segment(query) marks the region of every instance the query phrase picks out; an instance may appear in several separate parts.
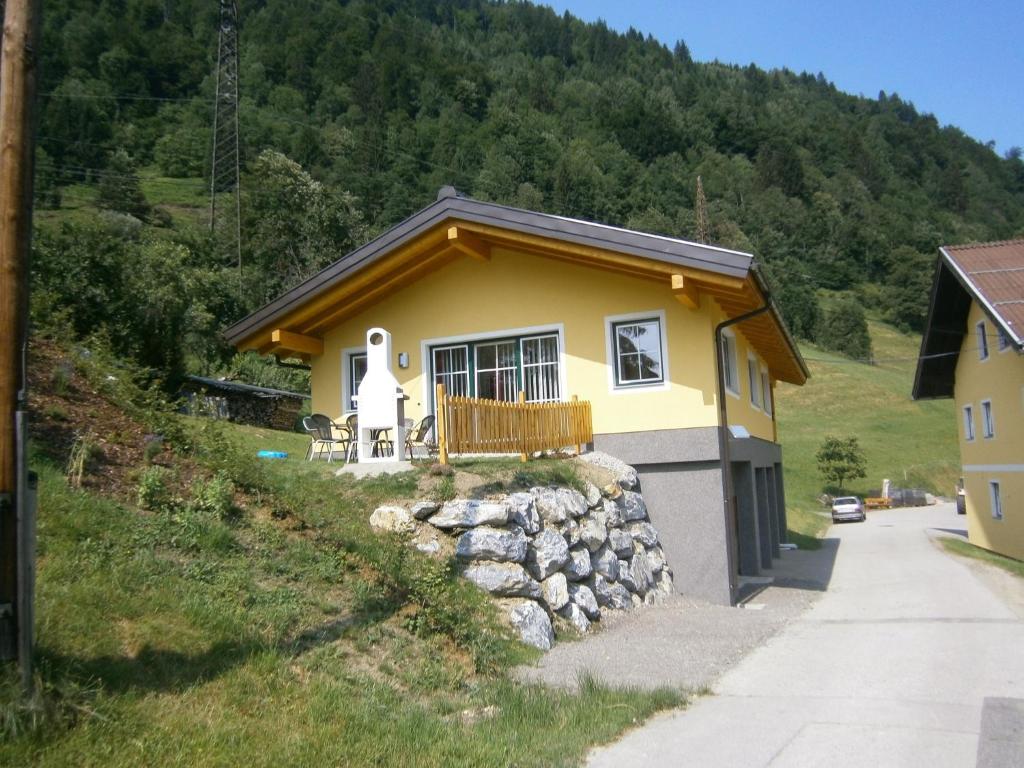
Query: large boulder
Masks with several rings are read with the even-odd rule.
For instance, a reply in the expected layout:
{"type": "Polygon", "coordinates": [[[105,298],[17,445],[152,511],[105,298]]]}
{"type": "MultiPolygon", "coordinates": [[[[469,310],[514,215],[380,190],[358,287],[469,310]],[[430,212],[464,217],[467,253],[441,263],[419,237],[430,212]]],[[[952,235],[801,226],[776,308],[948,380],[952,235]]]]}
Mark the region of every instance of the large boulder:
{"type": "Polygon", "coordinates": [[[517,492],[508,495],[507,500],[511,510],[511,520],[525,531],[530,536],[535,535],[541,528],[541,521],[536,506],[534,498],[530,493],[522,492],[517,492]]]}
{"type": "Polygon", "coordinates": [[[428,500],[419,501],[412,506],[411,511],[412,516],[418,520],[423,520],[429,517],[440,509],[439,502],[428,500]]]}
{"type": "Polygon", "coordinates": [[[633,539],[639,542],[648,548],[653,547],[658,544],[658,535],[656,529],[648,522],[631,522],[626,525],[625,529],[633,539]]]}
{"type": "Polygon", "coordinates": [[[607,519],[602,509],[590,512],[586,517],[581,520],[579,535],[580,540],[590,552],[596,552],[608,538],[607,519]]]}
{"type": "Polygon", "coordinates": [[[600,610],[594,593],[591,588],[584,584],[568,584],[568,590],[570,601],[580,607],[590,620],[596,620],[600,615],[600,610]]]}
{"type": "Polygon", "coordinates": [[[558,488],[557,492],[560,497],[565,508],[569,515],[574,518],[578,518],[582,516],[587,512],[588,508],[586,497],[577,490],[569,488],[558,488]]]}
{"type": "Polygon", "coordinates": [[[594,574],[587,583],[594,595],[599,606],[618,610],[627,610],[633,606],[631,594],[627,589],[620,584],[608,581],[598,574],[594,574]]]}
{"type": "Polygon", "coordinates": [[[369,522],[372,528],[377,531],[407,534],[414,532],[415,528],[413,517],[404,507],[396,506],[382,506],[375,509],[370,515],[369,522]]]}
{"type": "Polygon", "coordinates": [[[456,544],[456,556],[461,559],[480,560],[490,560],[506,562],[523,562],[526,557],[528,540],[522,528],[515,526],[503,529],[486,526],[480,526],[468,530],[459,537],[456,544]]]}
{"type": "Polygon", "coordinates": [[[638,485],[639,481],[637,472],[634,468],[617,458],[601,451],[595,451],[582,454],[579,458],[586,462],[610,471],[616,478],[618,484],[625,489],[633,489],[638,485]]]}
{"type": "Polygon", "coordinates": [[[557,611],[566,605],[569,601],[568,583],[564,574],[559,572],[553,574],[541,582],[542,599],[552,611],[557,611]]]}
{"type": "Polygon", "coordinates": [[[462,570],[462,575],[484,590],[499,596],[519,596],[537,599],[541,598],[541,591],[539,583],[531,577],[521,565],[510,563],[479,562],[469,565],[462,570]]]}
{"type": "Polygon", "coordinates": [[[582,544],[570,549],[569,554],[570,559],[563,568],[563,572],[570,581],[581,581],[589,577],[592,572],[591,559],[589,551],[582,544]]]}
{"type": "Polygon", "coordinates": [[[655,577],[646,552],[636,553],[629,563],[620,560],[620,582],[631,591],[643,596],[655,586],[655,577]]]}
{"type": "Polygon", "coordinates": [[[599,548],[598,551],[591,555],[591,565],[594,571],[610,581],[617,581],[619,573],[619,560],[615,553],[606,543],[599,548]]]}
{"type": "Polygon", "coordinates": [[[582,609],[574,603],[569,602],[557,613],[567,620],[575,629],[581,635],[586,633],[590,627],[590,621],[582,609]]]}
{"type": "Polygon", "coordinates": [[[543,580],[553,573],[561,569],[569,560],[569,549],[564,537],[554,530],[545,529],[535,536],[527,550],[526,562],[531,574],[538,580],[543,580]]]}
{"type": "Polygon", "coordinates": [[[608,527],[618,527],[623,525],[625,521],[624,512],[624,508],[620,503],[610,499],[603,500],[603,511],[608,527]]]}
{"type": "Polygon", "coordinates": [[[530,493],[534,498],[537,511],[545,523],[554,524],[563,523],[571,517],[570,512],[566,506],[562,496],[557,488],[535,487],[530,489],[530,493]]]}
{"type": "Polygon", "coordinates": [[[509,621],[519,634],[523,642],[545,651],[550,649],[553,645],[555,640],[553,628],[547,612],[538,604],[532,601],[518,601],[509,606],[508,615],[509,621]]]}
{"type": "Polygon", "coordinates": [[[585,491],[584,495],[587,503],[588,508],[593,509],[600,507],[602,503],[603,499],[600,489],[593,483],[589,481],[585,481],[585,491]]]}
{"type": "Polygon", "coordinates": [[[673,580],[669,568],[665,567],[661,571],[656,578],[656,587],[657,591],[665,595],[672,595],[674,592],[673,580]]]}
{"type": "Polygon", "coordinates": [[[608,531],[608,545],[615,553],[620,558],[627,558],[632,556],[634,550],[633,545],[633,540],[629,534],[622,529],[613,528],[608,531]]]}
{"type": "Polygon", "coordinates": [[[579,524],[576,520],[570,518],[563,523],[559,524],[553,525],[553,529],[561,533],[566,542],[569,547],[573,547],[580,543],[581,535],[581,528],[579,524]]]}
{"type": "Polygon", "coordinates": [[[653,573],[660,573],[665,564],[664,552],[660,546],[656,546],[647,552],[648,559],[653,573]]]}
{"type": "Polygon", "coordinates": [[[440,511],[429,518],[429,523],[441,529],[469,528],[481,525],[504,525],[508,523],[511,515],[510,505],[504,501],[460,500],[446,501],[440,511]]]}
{"type": "Polygon", "coordinates": [[[647,509],[645,503],[641,494],[629,490],[623,492],[623,514],[624,518],[627,522],[632,521],[645,520],[647,517],[647,509]]]}

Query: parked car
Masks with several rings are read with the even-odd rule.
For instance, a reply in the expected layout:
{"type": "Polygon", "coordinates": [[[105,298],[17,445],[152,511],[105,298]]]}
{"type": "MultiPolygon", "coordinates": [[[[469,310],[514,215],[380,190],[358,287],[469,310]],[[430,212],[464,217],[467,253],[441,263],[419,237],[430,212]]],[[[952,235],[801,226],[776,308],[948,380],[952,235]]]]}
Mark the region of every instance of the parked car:
{"type": "Polygon", "coordinates": [[[862,522],[866,519],[866,515],[864,506],[860,498],[853,496],[838,497],[833,500],[831,509],[832,519],[834,523],[850,520],[862,522]]]}

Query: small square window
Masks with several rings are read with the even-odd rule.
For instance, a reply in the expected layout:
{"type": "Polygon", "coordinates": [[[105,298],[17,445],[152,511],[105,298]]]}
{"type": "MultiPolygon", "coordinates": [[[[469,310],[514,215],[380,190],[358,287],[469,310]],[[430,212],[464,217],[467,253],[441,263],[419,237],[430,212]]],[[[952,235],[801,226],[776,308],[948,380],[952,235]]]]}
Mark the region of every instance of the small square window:
{"type": "Polygon", "coordinates": [[[971,405],[963,406],[964,429],[965,441],[973,441],[975,438],[975,429],[973,417],[973,408],[971,405]]]}
{"type": "Polygon", "coordinates": [[[994,419],[992,405],[991,401],[986,400],[981,403],[983,419],[983,436],[986,438],[990,438],[994,437],[994,419]]]}
{"type": "Polygon", "coordinates": [[[979,321],[976,326],[976,333],[978,349],[979,359],[984,360],[989,357],[986,329],[986,325],[984,321],[979,321]]]}
{"type": "Polygon", "coordinates": [[[990,499],[990,505],[992,517],[997,520],[1003,520],[1003,512],[1001,504],[1000,485],[999,481],[989,481],[990,499]]]}
{"type": "Polygon", "coordinates": [[[1001,352],[1009,348],[1011,343],[1009,336],[1002,327],[997,328],[998,346],[998,350],[1001,352]]]}
{"type": "Polygon", "coordinates": [[[625,387],[649,385],[662,383],[664,379],[662,352],[662,332],[660,320],[655,318],[613,323],[615,379],[616,386],[625,387]]]}

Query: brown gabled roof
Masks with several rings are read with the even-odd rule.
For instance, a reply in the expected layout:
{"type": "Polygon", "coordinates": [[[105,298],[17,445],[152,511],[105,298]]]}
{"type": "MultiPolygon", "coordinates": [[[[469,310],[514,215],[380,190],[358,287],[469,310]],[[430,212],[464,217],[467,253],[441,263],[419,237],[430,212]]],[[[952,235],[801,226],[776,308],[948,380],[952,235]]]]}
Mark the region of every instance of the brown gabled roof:
{"type": "Polygon", "coordinates": [[[287,334],[294,338],[319,336],[345,312],[357,311],[357,300],[337,298],[345,286],[353,286],[361,280],[373,287],[363,291],[362,301],[376,300],[376,295],[403,286],[454,253],[448,238],[460,232],[485,246],[503,243],[503,232],[556,244],[546,255],[564,257],[560,250],[587,253],[599,260],[602,254],[620,254],[632,260],[659,265],[662,272],[692,275],[702,291],[712,295],[730,318],[767,302],[772,312],[747,323],[743,330],[754,345],[779,350],[781,363],[773,372],[779,379],[802,385],[810,373],[775,304],[751,254],[715,246],[485,202],[458,195],[452,187],[442,189],[436,201],[224,330],[227,341],[240,349],[255,349],[263,353],[303,351],[274,346],[273,334],[287,334]]]}
{"type": "Polygon", "coordinates": [[[949,397],[953,395],[955,371],[966,328],[967,317],[973,300],[978,303],[994,325],[1000,328],[1018,351],[1024,350],[1024,239],[941,247],[912,393],[913,399],[923,399],[949,397]]]}
{"type": "Polygon", "coordinates": [[[1020,346],[1024,333],[1024,239],[956,246],[948,246],[942,249],[953,267],[967,283],[967,287],[994,321],[1020,346]]]}

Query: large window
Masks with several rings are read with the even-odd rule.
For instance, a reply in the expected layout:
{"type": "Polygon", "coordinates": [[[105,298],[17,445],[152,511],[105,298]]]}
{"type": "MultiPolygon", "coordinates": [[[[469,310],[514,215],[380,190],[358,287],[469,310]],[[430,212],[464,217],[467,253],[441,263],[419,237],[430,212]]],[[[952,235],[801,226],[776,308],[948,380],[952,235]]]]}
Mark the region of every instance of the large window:
{"type": "Polygon", "coordinates": [[[979,360],[986,360],[989,356],[986,329],[986,325],[984,321],[979,321],[976,326],[976,335],[978,348],[979,360]]]}
{"type": "Polygon", "coordinates": [[[736,345],[735,337],[726,330],[722,336],[722,345],[723,375],[726,389],[734,394],[739,395],[739,389],[737,368],[736,345]]]}
{"type": "Polygon", "coordinates": [[[495,340],[470,341],[461,344],[432,347],[433,382],[443,384],[448,395],[466,396],[505,401],[515,401],[522,390],[527,402],[548,402],[561,400],[559,341],[557,333],[534,336],[495,340]]]}
{"type": "Polygon", "coordinates": [[[981,402],[983,422],[983,436],[986,438],[994,438],[994,420],[992,404],[988,399],[981,402]]]}
{"type": "Polygon", "coordinates": [[[641,320],[617,322],[612,323],[614,346],[615,386],[626,387],[658,384],[664,381],[662,350],[662,333],[660,320],[655,318],[641,320]]]}
{"type": "Polygon", "coordinates": [[[990,499],[990,505],[992,517],[997,520],[1003,520],[1003,512],[1001,504],[1000,485],[999,481],[989,481],[990,499]]]}

